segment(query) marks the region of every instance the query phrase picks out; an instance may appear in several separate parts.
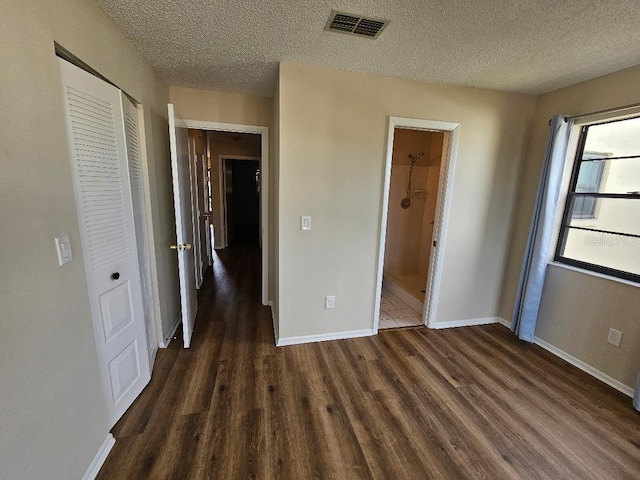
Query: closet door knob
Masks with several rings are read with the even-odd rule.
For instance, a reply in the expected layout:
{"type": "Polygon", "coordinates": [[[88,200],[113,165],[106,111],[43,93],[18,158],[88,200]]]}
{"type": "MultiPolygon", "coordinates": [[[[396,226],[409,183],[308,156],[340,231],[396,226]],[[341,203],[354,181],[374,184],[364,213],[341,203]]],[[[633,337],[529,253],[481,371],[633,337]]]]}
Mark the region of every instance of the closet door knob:
{"type": "Polygon", "coordinates": [[[112,273],[111,278],[113,280],[117,280],[121,277],[120,276],[119,272],[114,272],[116,273],[112,273]]]}

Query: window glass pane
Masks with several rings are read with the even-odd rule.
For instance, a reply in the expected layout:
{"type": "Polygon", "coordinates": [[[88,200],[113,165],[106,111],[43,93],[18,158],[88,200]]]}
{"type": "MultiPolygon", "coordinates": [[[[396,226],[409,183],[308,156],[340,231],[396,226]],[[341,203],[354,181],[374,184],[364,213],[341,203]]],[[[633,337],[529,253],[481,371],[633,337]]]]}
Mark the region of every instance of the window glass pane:
{"type": "Polygon", "coordinates": [[[587,161],[581,163],[578,176],[576,188],[575,192],[599,192],[602,181],[603,173],[605,165],[605,161],[587,161]]]}
{"type": "Polygon", "coordinates": [[[569,228],[563,256],[569,258],[635,274],[640,276],[640,239],[631,237],[580,230],[569,228]]]}
{"type": "Polygon", "coordinates": [[[597,158],[596,154],[600,154],[604,157],[636,156],[640,154],[640,117],[636,118],[589,126],[585,145],[583,158],[597,158]]]}
{"type": "Polygon", "coordinates": [[[640,198],[636,199],[605,198],[589,197],[579,197],[574,197],[571,211],[571,215],[568,224],[572,226],[625,233],[629,234],[640,235],[640,198]]]}
{"type": "Polygon", "coordinates": [[[626,194],[633,192],[640,192],[640,158],[631,158],[629,159],[618,159],[606,160],[584,161],[580,163],[578,178],[576,188],[576,192],[621,193],[626,194]]]}

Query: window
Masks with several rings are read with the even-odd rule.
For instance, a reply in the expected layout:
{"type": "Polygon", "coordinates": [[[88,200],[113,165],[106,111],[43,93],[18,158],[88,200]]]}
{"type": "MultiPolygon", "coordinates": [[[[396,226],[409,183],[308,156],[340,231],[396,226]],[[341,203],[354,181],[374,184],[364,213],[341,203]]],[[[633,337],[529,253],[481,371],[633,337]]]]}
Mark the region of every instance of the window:
{"type": "MultiPolygon", "coordinates": [[[[605,164],[605,162],[596,159],[608,156],[606,153],[588,152],[585,151],[583,155],[583,162],[579,171],[575,191],[577,193],[596,193],[600,192],[605,164]]],[[[573,218],[595,218],[596,213],[597,197],[581,196],[575,199],[573,214],[573,218]]]]}
{"type": "Polygon", "coordinates": [[[555,261],[630,280],[640,282],[640,117],[582,126],[569,186],[555,257],[555,261]]]}

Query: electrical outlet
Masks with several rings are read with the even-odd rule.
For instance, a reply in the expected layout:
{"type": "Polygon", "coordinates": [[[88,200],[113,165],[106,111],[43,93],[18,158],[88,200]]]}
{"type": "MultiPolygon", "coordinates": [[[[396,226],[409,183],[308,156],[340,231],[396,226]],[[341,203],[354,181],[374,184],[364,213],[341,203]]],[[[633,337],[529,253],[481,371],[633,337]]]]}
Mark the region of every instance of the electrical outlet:
{"type": "Polygon", "coordinates": [[[619,331],[610,327],[607,339],[608,343],[609,343],[617,347],[619,347],[621,343],[623,332],[619,331]]]}
{"type": "Polygon", "coordinates": [[[333,309],[335,306],[335,296],[326,296],[325,299],[325,309],[333,309]]]}

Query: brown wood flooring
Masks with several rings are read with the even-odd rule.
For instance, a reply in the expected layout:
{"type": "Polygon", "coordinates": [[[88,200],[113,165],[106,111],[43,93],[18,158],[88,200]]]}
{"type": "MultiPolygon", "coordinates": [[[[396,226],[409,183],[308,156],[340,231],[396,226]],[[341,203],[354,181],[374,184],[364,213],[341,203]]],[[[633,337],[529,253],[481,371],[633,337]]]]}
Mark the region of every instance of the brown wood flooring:
{"type": "Polygon", "coordinates": [[[435,331],[423,327],[385,331],[374,337],[275,348],[269,308],[259,305],[259,257],[257,249],[241,245],[221,253],[201,290],[199,311],[191,350],[183,350],[179,336],[168,348],[159,351],[150,384],[112,431],[117,441],[101,471],[99,479],[430,479],[450,478],[469,479],[623,479],[640,478],[640,414],[632,409],[630,399],[536,346],[520,342],[504,326],[494,325],[435,331]]]}

